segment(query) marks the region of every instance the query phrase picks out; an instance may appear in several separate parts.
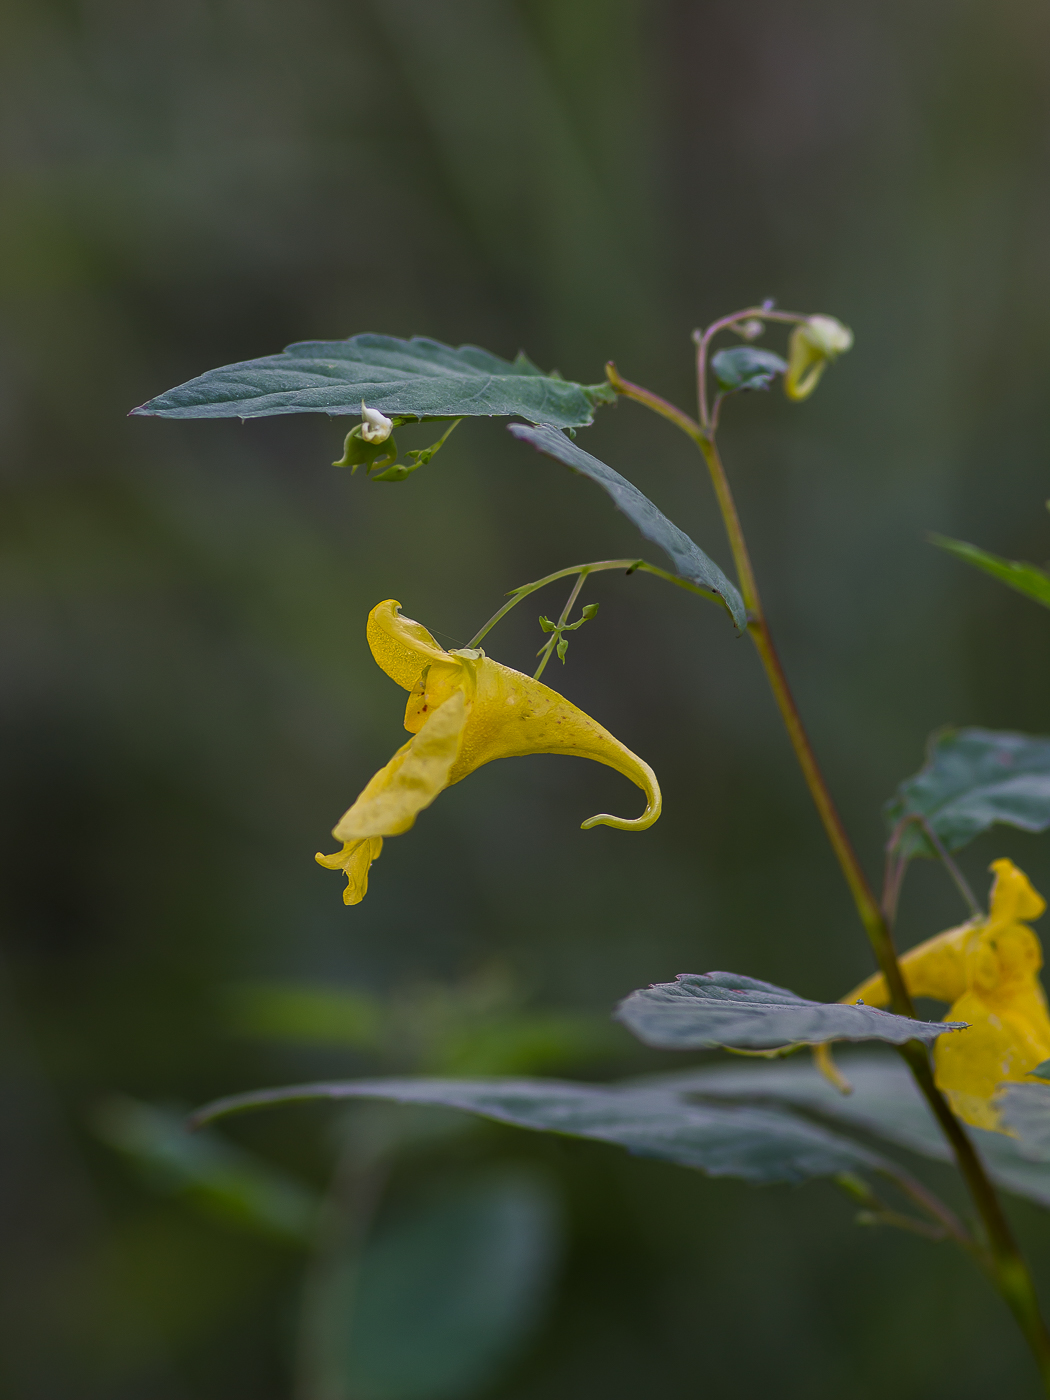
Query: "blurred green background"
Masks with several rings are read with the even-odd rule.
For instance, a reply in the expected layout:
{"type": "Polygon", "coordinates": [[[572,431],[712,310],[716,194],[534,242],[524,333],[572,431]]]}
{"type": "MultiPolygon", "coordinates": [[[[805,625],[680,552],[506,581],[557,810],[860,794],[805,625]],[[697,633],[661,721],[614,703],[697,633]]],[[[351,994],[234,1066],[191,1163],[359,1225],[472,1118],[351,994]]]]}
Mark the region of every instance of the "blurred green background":
{"type": "MultiPolygon", "coordinates": [[[[731,403],[722,435],[768,609],[815,741],[874,879],[880,871],[881,803],[921,761],[926,734],[945,721],[1045,731],[1050,623],[1042,611],[931,548],[931,529],[1041,564],[1050,551],[1045,460],[1050,414],[1050,13],[1037,0],[756,0],[179,0],[4,0],[0,36],[0,360],[3,863],[0,989],[0,1373],[17,1400],[388,1400],[391,1391],[304,1382],[295,1339],[313,1313],[300,1225],[365,1119],[312,1106],[229,1124],[222,1137],[272,1178],[252,1219],[192,1188],[193,1164],[143,1174],[134,1146],[168,1130],[113,1094],[175,1108],[269,1082],[414,1069],[609,1075],[669,1066],[605,1020],[619,995],[679,972],[726,967],[831,999],[870,970],[865,945],[750,649],[715,611],[648,578],[603,576],[585,594],[603,606],[552,681],[655,766],[666,813],[644,836],[578,826],[594,810],[633,811],[636,795],[610,770],[543,757],[494,765],[443,796],[408,837],[389,842],[361,907],[343,908],[340,878],[314,865],[334,821],[402,739],[403,695],[374,666],[363,639],[368,608],[392,595],[448,645],[464,644],[512,586],[575,561],[637,552],[631,527],[592,486],[510,440],[500,421],[470,423],[407,485],[374,485],[330,468],[348,424],[317,417],[183,424],[124,417],[131,406],[214,365],[367,330],[477,343],[593,383],[611,357],[625,375],[690,405],[692,328],[764,296],[852,324],[858,344],[799,408],[775,392],[731,403]]],[[[598,1147],[489,1127],[406,1130],[391,1158],[377,1217],[391,1259],[432,1194],[481,1179],[554,1236],[530,1331],[455,1397],[913,1397],[1035,1394],[1022,1344],[980,1276],[941,1246],[854,1228],[851,1206],[828,1186],[760,1193],[598,1147]]],[[[709,490],[688,442],[632,404],[619,404],[582,437],[728,565],[709,490]]],[[[908,876],[900,934],[905,947],[963,915],[944,876],[926,866],[908,876]]],[[[1007,853],[1050,893],[1050,842],[1009,832],[976,842],[963,864],[981,891],[988,860],[1007,853]]],[[[526,668],[561,591],[524,606],[486,644],[501,661],[526,668]]],[[[1035,1208],[1011,1207],[1050,1297],[1050,1228],[1035,1208]]]]}

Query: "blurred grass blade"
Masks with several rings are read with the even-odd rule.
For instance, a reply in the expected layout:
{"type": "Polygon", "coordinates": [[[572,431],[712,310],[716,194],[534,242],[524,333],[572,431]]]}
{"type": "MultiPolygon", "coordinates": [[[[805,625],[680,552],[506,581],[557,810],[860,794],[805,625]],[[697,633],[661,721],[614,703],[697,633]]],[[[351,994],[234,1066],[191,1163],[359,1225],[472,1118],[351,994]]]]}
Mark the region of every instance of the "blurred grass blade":
{"type": "Polygon", "coordinates": [[[826,1004],[807,1000],[787,990],[736,973],[714,972],[706,974],[680,974],[674,983],[658,984],[631,993],[618,1007],[614,1015],[645,1045],[665,1049],[731,1048],[765,1050],[788,1045],[818,1044],[837,1040],[876,1040],[898,1045],[917,1038],[930,1045],[943,1032],[965,1029],[964,1023],[922,1022],[863,1005],[826,1004]]]}
{"type": "Polygon", "coordinates": [[[90,1123],[98,1137],[142,1168],[153,1188],[168,1194],[181,1195],[232,1223],[260,1233],[301,1244],[312,1244],[320,1200],[308,1188],[262,1160],[211,1135],[188,1133],[184,1116],[121,1096],[111,1096],[95,1104],[90,1123]]]}
{"type": "Polygon", "coordinates": [[[755,1184],[792,1183],[849,1172],[892,1171],[892,1165],[851,1139],[811,1123],[780,1108],[726,1106],[688,1102],[681,1096],[634,1083],[602,1085],[540,1079],[397,1079],[393,1078],[307,1084],[237,1095],[205,1106],[191,1120],[200,1124],[234,1112],[319,1099],[338,1101],[378,1099],[396,1103],[457,1108],[503,1123],[615,1144],[633,1153],[692,1167],[711,1175],[737,1177],[755,1184]]]}
{"type": "Polygon", "coordinates": [[[1010,561],[988,553],[971,544],[938,535],[931,535],[931,541],[936,545],[1046,607],[1050,607],[1050,574],[1035,566],[1024,562],[1010,561]]]}
{"type": "Polygon", "coordinates": [[[446,1188],[381,1225],[358,1255],[352,1252],[327,1260],[308,1291],[304,1331],[311,1356],[312,1392],[332,1400],[379,1397],[383,1400],[463,1400],[490,1388],[528,1339],[548,1303],[560,1253],[559,1206],[544,1178],[523,1169],[489,1172],[446,1188]]]}
{"type": "Polygon", "coordinates": [[[470,344],[454,348],[424,337],[405,340],[366,332],[341,341],[310,341],[291,344],[281,353],[217,368],[161,394],[132,411],[133,415],[172,418],[251,418],[301,412],[322,412],[331,415],[360,415],[362,400],[385,415],[418,418],[519,415],[529,421],[567,427],[591,424],[596,406],[616,397],[606,385],[582,386],[542,372],[522,353],[511,363],[470,344]]]}
{"type": "Polygon", "coordinates": [[[670,520],[634,485],[609,466],[579,448],[563,433],[547,426],[531,427],[515,423],[508,426],[513,435],[600,485],[646,539],[656,544],[667,553],[679,575],[709,592],[724,604],[738,629],[743,633],[747,625],[746,609],[739,592],[722,571],[694,542],[689,536],[670,520]]]}
{"type": "MultiPolygon", "coordinates": [[[[885,817],[892,833],[909,816],[921,817],[949,851],[957,850],[998,822],[1036,833],[1050,828],[1050,739],[1011,732],[969,728],[935,733],[929,745],[927,762],[917,774],[901,783],[894,798],[885,807],[885,817]]],[[[900,833],[898,849],[905,856],[935,857],[936,851],[918,822],[911,822],[900,833]]]]}
{"type": "Polygon", "coordinates": [[[355,990],[319,985],[284,983],[248,983],[233,988],[227,993],[228,1024],[239,1034],[270,1040],[379,1050],[384,1045],[388,1014],[380,999],[355,990]]]}

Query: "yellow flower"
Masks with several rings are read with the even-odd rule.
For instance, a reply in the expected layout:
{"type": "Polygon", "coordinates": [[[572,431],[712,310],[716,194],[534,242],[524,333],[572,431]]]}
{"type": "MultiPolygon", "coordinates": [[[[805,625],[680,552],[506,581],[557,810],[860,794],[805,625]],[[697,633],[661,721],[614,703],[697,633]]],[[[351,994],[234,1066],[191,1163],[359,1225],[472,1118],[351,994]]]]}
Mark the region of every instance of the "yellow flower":
{"type": "MultiPolygon", "coordinates": [[[[1007,859],[999,859],[989,867],[995,874],[988,917],[948,930],[908,951],[899,960],[907,989],[913,997],[928,997],[952,1003],[944,1020],[969,1022],[969,1029],[938,1038],[934,1051],[935,1079],[959,1118],[975,1127],[1003,1131],[992,1099],[1000,1083],[1020,1080],[1050,1056],[1050,1023],[1046,999],[1038,977],[1044,959],[1038,937],[1022,920],[1039,918],[1047,902],[1033,889],[1026,876],[1007,859]]],[[[882,974],[870,978],[840,1000],[884,1007],[890,1000],[882,974]]],[[[825,1050],[817,1060],[834,1081],[842,1084],[825,1050]]]]}
{"type": "Polygon", "coordinates": [[[789,342],[788,368],[784,378],[784,386],[787,396],[796,401],[806,398],[814,391],[826,365],[851,348],[853,343],[853,335],[850,329],[834,318],[816,314],[794,327],[789,342]]]}
{"type": "Polygon", "coordinates": [[[489,659],[481,649],[443,650],[421,624],[400,616],[400,603],[388,599],[371,610],[366,635],[375,660],[409,694],[404,726],[413,736],[372,779],[332,831],[344,847],[336,854],[315,856],[326,868],[343,870],[348,880],[343,902],[355,905],[366,896],[369,866],[381,853],[383,837],[404,833],[440,792],[494,759],[534,753],[561,753],[589,758],[618,770],[646,794],[645,812],[633,820],[600,813],[581,824],[587,829],[601,823],[627,830],[643,830],[659,818],[662,799],[653,770],[581,710],[538,681],[489,659]]]}

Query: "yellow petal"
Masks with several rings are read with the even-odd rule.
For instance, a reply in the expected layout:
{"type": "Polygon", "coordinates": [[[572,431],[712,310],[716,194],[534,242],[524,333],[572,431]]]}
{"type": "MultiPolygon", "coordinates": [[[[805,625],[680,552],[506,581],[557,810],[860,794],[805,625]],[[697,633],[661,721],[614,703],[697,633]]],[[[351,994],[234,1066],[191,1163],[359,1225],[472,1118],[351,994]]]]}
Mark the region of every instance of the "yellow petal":
{"type": "Polygon", "coordinates": [[[989,868],[997,875],[991,892],[990,907],[990,922],[1005,922],[1038,919],[1046,909],[1046,901],[1031,885],[1025,874],[1006,858],[993,861],[989,868]]]}
{"type": "Polygon", "coordinates": [[[1023,1081],[1028,1072],[1050,1057],[1050,1023],[1040,988],[1034,984],[993,1005],[977,991],[966,992],[950,1009],[949,1019],[969,1021],[969,1030],[941,1037],[934,1047],[935,1081],[948,1097],[956,1114],[970,1125],[1002,1132],[993,1098],[1000,1083],[1023,1081]]]}
{"type": "MultiPolygon", "coordinates": [[[[947,931],[906,952],[899,960],[909,994],[952,1002],[944,1020],[969,1022],[969,1029],[939,1038],[934,1048],[935,1082],[948,1097],[956,1115],[972,1126],[1003,1132],[993,1097],[1001,1083],[1020,1080],[1050,1056],[1050,1017],[1038,974],[1044,960],[1037,935],[1021,919],[1037,918],[1047,906],[1025,876],[1011,861],[1002,858],[990,866],[996,877],[991,893],[989,916],[947,931]]],[[[884,978],[878,974],[851,991],[842,1002],[887,1005],[889,998],[884,978]]],[[[817,1061],[824,1072],[836,1072],[827,1053],[817,1061]]]]}
{"type": "Polygon", "coordinates": [[[644,813],[635,819],[600,814],[583,823],[585,829],[602,823],[627,830],[645,829],[660,816],[662,800],[654,770],[594,720],[545,684],[490,659],[481,652],[462,650],[448,653],[428,670],[409,698],[405,724],[410,730],[450,693],[465,690],[472,696],[469,719],[464,732],[462,747],[448,780],[451,786],[488,762],[502,758],[532,754],[564,754],[592,759],[620,772],[643,791],[647,800],[644,813]]]}
{"type": "Polygon", "coordinates": [[[381,669],[405,690],[411,690],[428,662],[447,660],[448,655],[420,623],[400,616],[400,603],[391,599],[380,603],[369,614],[366,631],[367,639],[374,658],[381,669]]]}
{"type": "Polygon", "coordinates": [[[369,868],[372,862],[380,856],[383,842],[381,837],[353,841],[345,843],[342,851],[331,855],[316,854],[315,860],[327,869],[343,869],[348,882],[343,894],[344,904],[353,905],[361,902],[367,892],[369,868]]]}
{"type": "Polygon", "coordinates": [[[376,774],[356,801],[340,820],[332,832],[336,839],[347,842],[369,837],[399,835],[412,826],[419,812],[429,805],[450,782],[449,775],[460,749],[469,709],[462,691],[457,691],[428,717],[417,735],[397,752],[383,770],[376,774]]]}

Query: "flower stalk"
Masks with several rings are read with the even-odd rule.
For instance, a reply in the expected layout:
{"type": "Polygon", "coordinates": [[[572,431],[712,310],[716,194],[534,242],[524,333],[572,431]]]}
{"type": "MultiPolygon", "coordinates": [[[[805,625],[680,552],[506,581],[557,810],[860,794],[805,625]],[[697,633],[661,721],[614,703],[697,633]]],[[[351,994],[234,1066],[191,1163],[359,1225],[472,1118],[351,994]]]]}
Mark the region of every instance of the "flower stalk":
{"type": "MultiPolygon", "coordinates": [[[[748,627],[802,773],[846,882],[888,988],[893,1011],[914,1018],[914,1008],[899,965],[887,916],[874,894],[850,840],[805,729],[766,620],[747,544],[725,469],[715,439],[716,429],[707,400],[707,351],[716,333],[755,319],[801,324],[809,319],[801,314],[775,311],[768,304],[733,314],[696,333],[699,421],[665,399],[622,377],[610,361],[605,370],[613,390],[667,419],[693,440],[704,458],[726,530],[749,620],[748,627]]],[[[919,1041],[911,1041],[899,1049],[950,1147],[982,1225],[987,1248],[977,1256],[1020,1327],[1038,1367],[1045,1392],[1050,1397],[1050,1335],[1042,1318],[1032,1276],[1015,1240],[997,1193],[969,1136],[935,1083],[928,1053],[919,1041]]]]}

